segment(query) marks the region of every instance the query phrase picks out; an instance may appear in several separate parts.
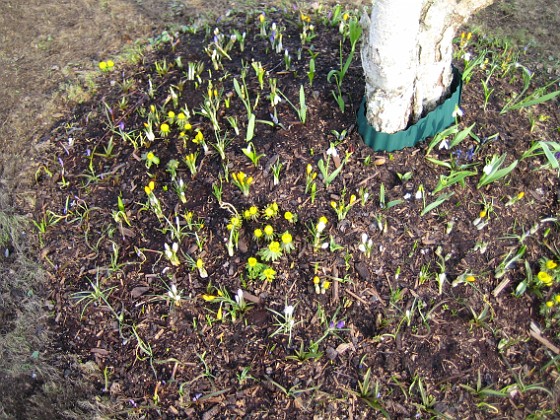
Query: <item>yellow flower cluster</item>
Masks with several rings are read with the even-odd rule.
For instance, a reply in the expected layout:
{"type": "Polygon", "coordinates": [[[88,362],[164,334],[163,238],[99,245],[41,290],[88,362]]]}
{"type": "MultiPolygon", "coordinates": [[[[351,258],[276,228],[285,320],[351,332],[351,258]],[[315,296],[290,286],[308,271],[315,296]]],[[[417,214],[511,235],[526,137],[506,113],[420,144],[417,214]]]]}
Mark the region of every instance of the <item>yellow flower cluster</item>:
{"type": "Polygon", "coordinates": [[[472,38],[472,33],[470,32],[467,33],[463,32],[461,34],[460,44],[460,48],[464,48],[472,38]]]}
{"type": "Polygon", "coordinates": [[[100,70],[105,71],[109,71],[113,69],[114,67],[114,62],[111,60],[106,60],[108,61],[103,61],[99,62],[99,66],[100,70]]]}
{"type": "Polygon", "coordinates": [[[539,282],[548,287],[552,285],[553,281],[553,279],[551,275],[545,271],[540,271],[537,276],[537,278],[539,281],[539,282]]]}
{"type": "Polygon", "coordinates": [[[556,305],[556,306],[560,306],[560,294],[557,294],[553,296],[552,299],[545,302],[545,306],[549,309],[556,305]]]}
{"type": "Polygon", "coordinates": [[[256,220],[256,219],[258,216],[258,208],[255,206],[251,206],[250,208],[246,209],[243,213],[243,217],[247,220],[256,220]]]}
{"type": "Polygon", "coordinates": [[[266,219],[269,219],[274,217],[278,214],[279,208],[277,203],[275,202],[274,202],[270,204],[263,210],[263,214],[266,219]]]}
{"type": "Polygon", "coordinates": [[[544,286],[548,287],[552,286],[555,281],[558,277],[558,264],[554,261],[550,259],[542,259],[540,266],[540,270],[537,275],[538,284],[544,286]]]}
{"type": "Polygon", "coordinates": [[[305,13],[300,13],[300,18],[302,22],[309,23],[311,20],[310,16],[303,14],[305,13]]]}
{"type": "Polygon", "coordinates": [[[277,272],[273,268],[261,263],[254,257],[248,257],[246,268],[250,279],[254,279],[259,278],[264,281],[272,282],[275,278],[277,272]]]}
{"type": "Polygon", "coordinates": [[[232,183],[238,187],[245,197],[249,196],[250,187],[253,182],[253,177],[247,176],[244,172],[240,171],[239,172],[231,174],[232,183]]]}
{"type": "Polygon", "coordinates": [[[204,136],[202,132],[201,131],[197,131],[197,133],[194,138],[193,141],[195,144],[199,144],[204,142],[204,136]]]}
{"type": "Polygon", "coordinates": [[[316,294],[325,294],[326,290],[328,290],[330,286],[330,282],[326,280],[321,281],[320,277],[316,275],[316,276],[313,277],[313,281],[316,294]]]}
{"type": "Polygon", "coordinates": [[[148,195],[152,194],[155,188],[155,184],[154,181],[150,181],[148,185],[144,188],[147,195],[148,195]]]}

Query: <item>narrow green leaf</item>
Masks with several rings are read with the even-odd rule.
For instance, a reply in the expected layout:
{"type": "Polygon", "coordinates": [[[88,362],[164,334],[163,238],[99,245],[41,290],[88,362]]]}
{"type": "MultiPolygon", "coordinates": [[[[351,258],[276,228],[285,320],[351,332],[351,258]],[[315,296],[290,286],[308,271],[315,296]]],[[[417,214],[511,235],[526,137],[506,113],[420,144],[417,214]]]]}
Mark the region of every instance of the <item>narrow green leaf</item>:
{"type": "Polygon", "coordinates": [[[427,206],[424,209],[421,213],[421,217],[430,212],[442,204],[450,198],[456,193],[452,192],[450,193],[441,194],[435,201],[431,203],[427,206]]]}

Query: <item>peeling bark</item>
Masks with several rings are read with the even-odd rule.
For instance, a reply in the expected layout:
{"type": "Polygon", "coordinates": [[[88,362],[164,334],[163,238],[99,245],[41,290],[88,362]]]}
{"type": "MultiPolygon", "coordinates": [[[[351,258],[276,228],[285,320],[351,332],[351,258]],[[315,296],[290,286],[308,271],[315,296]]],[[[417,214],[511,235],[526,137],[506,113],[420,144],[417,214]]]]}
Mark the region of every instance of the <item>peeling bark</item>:
{"type": "Polygon", "coordinates": [[[408,125],[415,122],[432,109],[445,97],[452,80],[452,41],[458,29],[473,14],[495,1],[492,0],[374,0],[370,18],[364,14],[362,21],[364,32],[361,54],[366,81],[367,120],[378,131],[392,133],[405,129],[408,125]]]}

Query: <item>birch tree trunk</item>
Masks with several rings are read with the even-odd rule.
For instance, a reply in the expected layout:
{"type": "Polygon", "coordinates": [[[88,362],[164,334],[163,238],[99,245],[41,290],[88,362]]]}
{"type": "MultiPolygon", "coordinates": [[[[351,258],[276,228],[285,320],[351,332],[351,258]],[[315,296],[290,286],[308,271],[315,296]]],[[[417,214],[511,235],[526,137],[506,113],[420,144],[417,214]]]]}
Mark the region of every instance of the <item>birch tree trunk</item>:
{"type": "Polygon", "coordinates": [[[392,133],[405,129],[408,125],[417,121],[445,98],[452,80],[452,40],[459,27],[473,14],[494,2],[494,0],[373,0],[371,17],[364,15],[362,23],[364,31],[361,53],[366,82],[367,120],[376,131],[392,133]]]}

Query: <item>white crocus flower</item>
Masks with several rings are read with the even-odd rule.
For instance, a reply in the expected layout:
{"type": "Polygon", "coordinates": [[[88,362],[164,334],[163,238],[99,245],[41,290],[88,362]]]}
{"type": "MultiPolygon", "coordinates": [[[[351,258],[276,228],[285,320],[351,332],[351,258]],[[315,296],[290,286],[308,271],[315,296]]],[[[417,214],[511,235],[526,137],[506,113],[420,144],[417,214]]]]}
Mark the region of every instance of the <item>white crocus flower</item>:
{"type": "Polygon", "coordinates": [[[327,151],[327,155],[335,157],[338,156],[338,153],[335,147],[331,145],[327,151]]]}

